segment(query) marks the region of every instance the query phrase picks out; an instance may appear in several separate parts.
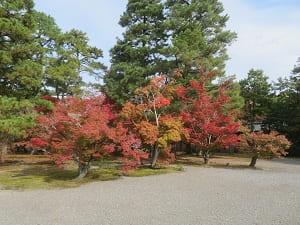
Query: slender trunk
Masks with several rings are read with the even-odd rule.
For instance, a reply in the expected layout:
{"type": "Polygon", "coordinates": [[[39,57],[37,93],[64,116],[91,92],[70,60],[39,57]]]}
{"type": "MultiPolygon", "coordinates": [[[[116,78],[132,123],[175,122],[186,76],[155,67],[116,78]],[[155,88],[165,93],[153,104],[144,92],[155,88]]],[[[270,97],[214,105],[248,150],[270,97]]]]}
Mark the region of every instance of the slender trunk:
{"type": "Polygon", "coordinates": [[[155,145],[153,149],[153,153],[151,165],[151,168],[154,168],[156,164],[160,150],[159,151],[158,143],[155,143],[155,145]]]}
{"type": "Polygon", "coordinates": [[[256,155],[252,157],[251,162],[249,166],[254,168],[256,164],[257,158],[258,160],[258,156],[256,155]]]}
{"type": "Polygon", "coordinates": [[[149,154],[149,156],[152,160],[155,150],[155,144],[151,146],[149,154]]]}
{"type": "Polygon", "coordinates": [[[209,163],[209,158],[210,154],[209,156],[209,151],[204,151],[203,154],[204,163],[207,164],[209,163]]]}
{"type": "Polygon", "coordinates": [[[8,146],[8,142],[5,140],[3,140],[0,144],[0,163],[4,163],[5,159],[5,155],[7,154],[8,146]]]}
{"type": "Polygon", "coordinates": [[[87,174],[90,167],[90,162],[86,163],[78,162],[78,176],[74,179],[80,179],[84,178],[87,174]]]}

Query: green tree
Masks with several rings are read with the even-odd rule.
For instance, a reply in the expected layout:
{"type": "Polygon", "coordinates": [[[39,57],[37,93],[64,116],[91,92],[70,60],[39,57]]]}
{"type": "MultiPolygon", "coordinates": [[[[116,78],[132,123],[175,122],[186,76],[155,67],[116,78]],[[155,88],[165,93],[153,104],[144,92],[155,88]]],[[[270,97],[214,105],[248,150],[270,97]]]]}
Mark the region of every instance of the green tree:
{"type": "Polygon", "coordinates": [[[81,94],[82,88],[85,84],[82,79],[82,74],[91,75],[98,79],[105,67],[99,60],[102,56],[102,50],[98,48],[88,45],[89,40],[86,33],[73,29],[70,31],[65,33],[61,33],[55,36],[55,46],[54,48],[55,54],[49,58],[49,64],[46,69],[46,86],[52,88],[57,98],[62,98],[68,95],[71,96],[75,96],[81,94]]]}
{"type": "Polygon", "coordinates": [[[39,43],[35,41],[35,32],[36,28],[35,15],[33,8],[33,1],[29,0],[6,1],[0,0],[0,146],[0,155],[2,160],[11,142],[18,138],[24,138],[26,135],[25,129],[34,125],[34,116],[33,112],[34,102],[33,98],[38,95],[42,86],[43,74],[43,65],[40,63],[43,56],[43,49],[39,43]]]}
{"type": "Polygon", "coordinates": [[[20,101],[15,98],[0,96],[0,162],[4,162],[4,157],[6,153],[11,142],[18,138],[26,138],[27,134],[26,129],[34,126],[35,124],[34,120],[35,116],[33,112],[33,108],[34,106],[32,102],[28,100],[24,100],[20,101]]]}
{"type": "Polygon", "coordinates": [[[290,77],[286,78],[279,78],[277,83],[272,86],[275,91],[272,107],[269,114],[268,113],[267,121],[271,126],[271,128],[286,136],[293,144],[289,150],[290,155],[300,155],[300,139],[299,141],[300,133],[300,71],[300,57],[298,63],[294,68],[290,77]]]}
{"type": "Polygon", "coordinates": [[[41,55],[43,55],[43,49],[35,39],[34,33],[35,31],[35,23],[33,9],[34,3],[30,0],[19,0],[15,1],[0,1],[0,95],[11,97],[22,98],[29,98],[38,94],[42,85],[43,74],[42,71],[42,66],[40,62],[41,55]]]}
{"type": "Polygon", "coordinates": [[[167,22],[171,31],[171,38],[172,44],[169,49],[169,58],[172,63],[172,68],[179,68],[183,69],[183,83],[187,84],[189,80],[197,78],[198,70],[199,65],[205,72],[216,71],[216,76],[224,76],[225,61],[229,59],[225,49],[229,46],[236,37],[236,33],[226,30],[226,24],[229,18],[228,14],[224,14],[223,4],[217,0],[167,0],[166,3],[167,22]]]}
{"type": "Polygon", "coordinates": [[[6,152],[7,148],[12,141],[21,138],[25,138],[25,129],[34,125],[35,114],[33,109],[41,105],[45,106],[49,106],[49,102],[40,99],[40,96],[46,93],[52,93],[53,87],[50,82],[57,83],[62,80],[66,83],[59,83],[65,88],[58,94],[72,94],[80,88],[81,84],[81,73],[87,73],[95,75],[99,75],[100,71],[103,67],[98,60],[102,54],[101,50],[88,45],[88,39],[84,33],[74,30],[66,33],[62,33],[56,24],[53,18],[35,10],[34,9],[34,2],[31,0],[0,0],[0,111],[0,136],[1,152],[6,152]],[[68,65],[64,67],[60,65],[65,63],[68,65]],[[76,78],[72,80],[68,78],[71,76],[76,78]],[[67,85],[70,80],[71,85],[67,85]]]}
{"type": "Polygon", "coordinates": [[[147,79],[158,73],[160,74],[166,72],[163,67],[163,63],[164,59],[161,54],[166,45],[167,37],[166,33],[167,31],[164,27],[165,18],[163,12],[164,7],[160,0],[155,0],[151,1],[147,0],[129,0],[127,6],[126,10],[120,19],[119,24],[124,28],[126,28],[122,39],[118,39],[117,44],[110,50],[112,64],[110,70],[104,78],[105,86],[104,91],[118,103],[123,103],[131,97],[136,89],[147,85],[148,81],[147,79]]]}
{"type": "Polygon", "coordinates": [[[156,0],[152,1],[146,0],[141,1],[133,0],[129,0],[126,11],[122,16],[119,24],[126,29],[121,40],[120,38],[117,43],[111,51],[112,63],[109,73],[105,76],[104,80],[105,84],[104,91],[118,103],[122,103],[129,99],[133,96],[133,92],[137,88],[146,86],[150,78],[155,75],[168,74],[169,77],[176,76],[177,71],[182,71],[182,78],[178,80],[182,84],[188,84],[190,79],[196,79],[199,72],[199,65],[207,71],[216,70],[216,76],[224,75],[224,64],[228,57],[226,53],[226,47],[235,39],[236,34],[225,29],[228,16],[224,14],[223,4],[216,0],[170,1],[166,1],[156,0]]]}
{"type": "Polygon", "coordinates": [[[211,96],[217,96],[219,92],[218,93],[219,88],[225,85],[227,86],[226,90],[226,95],[230,96],[230,102],[225,105],[224,106],[224,110],[228,113],[230,113],[232,117],[237,118],[239,114],[240,115],[245,105],[244,103],[244,99],[241,95],[241,87],[239,83],[240,82],[235,81],[235,76],[230,76],[232,77],[221,77],[218,79],[218,83],[217,85],[211,84],[210,85],[206,87],[208,89],[211,96]],[[233,114],[235,115],[231,114],[232,109],[236,112],[233,114]]]}
{"type": "Polygon", "coordinates": [[[264,74],[262,70],[257,70],[251,69],[248,74],[247,78],[244,79],[239,82],[241,87],[241,96],[245,99],[245,103],[243,115],[243,119],[249,124],[251,132],[252,130],[253,132],[255,123],[263,123],[264,119],[265,119],[270,107],[271,103],[271,97],[270,93],[271,89],[271,85],[268,81],[268,77],[264,74]]]}

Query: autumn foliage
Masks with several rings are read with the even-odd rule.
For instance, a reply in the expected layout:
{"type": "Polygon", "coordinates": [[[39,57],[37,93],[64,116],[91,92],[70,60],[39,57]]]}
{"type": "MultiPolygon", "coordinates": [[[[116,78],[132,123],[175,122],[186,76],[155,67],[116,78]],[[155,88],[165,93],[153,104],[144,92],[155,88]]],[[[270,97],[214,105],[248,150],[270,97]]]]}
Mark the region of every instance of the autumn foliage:
{"type": "MultiPolygon", "coordinates": [[[[124,104],[119,112],[115,106],[102,95],[88,98],[66,98],[59,101],[50,97],[43,98],[52,101],[55,107],[53,111],[40,110],[43,114],[37,118],[39,126],[35,128],[35,136],[31,139],[30,147],[41,149],[49,153],[50,157],[61,167],[66,160],[73,160],[78,163],[79,178],[84,177],[87,173],[91,161],[116,152],[122,156],[124,170],[137,167],[141,164],[141,160],[150,157],[152,167],[155,167],[157,162],[170,162],[175,159],[171,151],[172,144],[183,141],[197,147],[203,154],[204,162],[208,163],[210,152],[220,149],[226,148],[231,145],[237,145],[240,138],[237,134],[240,128],[240,124],[234,121],[235,112],[226,110],[226,106],[230,101],[230,97],[225,93],[229,88],[230,80],[218,87],[212,94],[208,92],[206,86],[211,84],[210,79],[214,73],[205,74],[201,73],[198,80],[193,80],[185,87],[176,85],[175,80],[171,80],[166,76],[160,76],[152,78],[147,86],[137,89],[133,100],[124,104]],[[170,113],[169,106],[175,98],[181,102],[182,111],[170,113]]],[[[272,132],[270,134],[256,133],[245,133],[240,145],[244,149],[248,149],[256,156],[262,151],[271,152],[276,155],[285,154],[284,150],[289,146],[289,142],[283,137],[272,132]]]]}
{"type": "Polygon", "coordinates": [[[137,166],[141,158],[147,158],[147,154],[139,150],[140,142],[133,134],[129,134],[121,122],[115,122],[116,117],[111,110],[113,106],[109,104],[105,104],[105,98],[101,96],[89,98],[67,98],[60,101],[55,104],[55,110],[51,113],[39,116],[37,120],[42,131],[39,136],[31,139],[31,143],[38,148],[45,148],[51,153],[51,157],[55,160],[58,165],[62,166],[65,161],[72,159],[78,163],[79,172],[79,176],[85,176],[92,160],[110,154],[116,150],[123,154],[125,165],[124,170],[132,166],[137,166]]]}
{"type": "Polygon", "coordinates": [[[181,117],[169,115],[166,111],[165,108],[169,106],[171,101],[172,101],[174,90],[172,83],[167,83],[169,77],[165,76],[161,76],[151,79],[150,84],[143,88],[138,89],[135,91],[136,97],[136,102],[128,102],[124,104],[122,111],[120,114],[127,124],[141,139],[144,145],[150,153],[152,162],[151,163],[152,167],[154,167],[159,156],[160,155],[164,155],[164,161],[171,161],[175,158],[170,152],[171,144],[188,138],[188,132],[184,127],[181,117]]]}
{"type": "Polygon", "coordinates": [[[252,159],[250,165],[252,167],[254,167],[259,156],[266,154],[268,154],[274,157],[279,157],[284,156],[288,153],[284,151],[289,148],[291,144],[286,138],[284,135],[279,135],[276,131],[272,131],[268,134],[262,132],[264,131],[256,132],[250,132],[250,130],[245,127],[244,126],[242,130],[243,132],[242,137],[240,143],[240,149],[244,152],[249,153],[252,155],[252,159]]]}
{"type": "MultiPolygon", "coordinates": [[[[206,74],[202,73],[200,76],[198,81],[191,81],[188,87],[179,86],[176,90],[177,95],[181,98],[186,108],[180,112],[186,128],[188,128],[190,137],[189,142],[198,147],[204,154],[205,163],[208,163],[208,156],[209,152],[232,145],[236,145],[239,137],[235,134],[238,132],[240,126],[238,122],[234,122],[232,116],[224,112],[224,106],[230,102],[230,97],[225,94],[225,91],[228,86],[228,81],[223,86],[219,88],[217,93],[214,97],[208,94],[205,86],[208,82],[213,73],[206,74]]],[[[235,112],[231,112],[232,115],[235,112]]]]}

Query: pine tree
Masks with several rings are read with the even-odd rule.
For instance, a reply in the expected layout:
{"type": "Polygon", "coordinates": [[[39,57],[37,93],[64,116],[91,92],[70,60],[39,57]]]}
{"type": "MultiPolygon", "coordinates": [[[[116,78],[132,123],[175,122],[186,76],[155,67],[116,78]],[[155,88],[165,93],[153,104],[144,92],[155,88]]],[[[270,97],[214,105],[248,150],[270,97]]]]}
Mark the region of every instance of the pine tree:
{"type": "Polygon", "coordinates": [[[68,95],[73,96],[80,95],[82,92],[82,88],[85,84],[82,79],[82,74],[91,75],[98,79],[105,67],[99,60],[102,56],[102,50],[98,48],[88,45],[89,40],[87,36],[84,32],[73,29],[70,31],[65,33],[61,33],[55,37],[55,43],[54,48],[55,54],[49,58],[49,64],[46,69],[46,79],[45,77],[46,86],[54,89],[54,93],[58,98],[62,98],[68,95]]]}
{"type": "Polygon", "coordinates": [[[34,126],[34,122],[35,114],[33,109],[36,101],[35,97],[39,94],[43,84],[43,63],[44,51],[41,42],[37,41],[38,31],[37,15],[33,8],[35,4],[30,0],[2,1],[0,3],[0,146],[0,157],[3,162],[4,156],[12,141],[19,138],[26,138],[26,128],[34,126]]]}
{"type": "Polygon", "coordinates": [[[298,63],[294,68],[290,77],[286,78],[279,78],[277,83],[274,84],[273,88],[275,91],[273,98],[272,107],[270,111],[266,120],[270,125],[271,129],[273,129],[284,135],[292,142],[292,147],[288,150],[290,155],[300,156],[300,142],[299,138],[300,134],[300,75],[300,57],[298,63]]]}
{"type": "Polygon", "coordinates": [[[33,110],[34,104],[28,100],[24,100],[20,101],[15,98],[2,96],[0,94],[0,162],[4,162],[4,157],[8,150],[9,146],[14,139],[19,138],[26,138],[27,136],[26,129],[34,126],[35,124],[34,120],[35,116],[33,110]]]}
{"type": "Polygon", "coordinates": [[[171,78],[178,70],[183,72],[183,77],[178,81],[182,84],[188,84],[191,79],[196,79],[199,72],[199,65],[207,71],[216,70],[216,75],[220,76],[224,75],[224,66],[227,59],[226,48],[236,37],[235,33],[225,30],[226,23],[229,17],[223,14],[224,10],[222,4],[216,0],[190,0],[186,1],[174,0],[164,1],[156,0],[152,1],[146,0],[141,1],[133,0],[129,0],[126,11],[121,18],[120,25],[126,29],[122,37],[111,51],[112,63],[110,71],[104,78],[105,85],[104,88],[105,92],[117,102],[122,103],[128,100],[132,96],[135,89],[147,85],[149,78],[155,75],[168,74],[171,78]]]}
{"type": "Polygon", "coordinates": [[[56,83],[63,80],[67,82],[61,84],[63,87],[63,93],[71,94],[80,89],[81,85],[81,73],[86,72],[94,75],[98,75],[103,66],[98,60],[102,55],[101,50],[87,44],[88,40],[85,34],[79,31],[73,30],[66,33],[62,33],[56,24],[53,18],[35,10],[34,9],[34,2],[31,0],[0,0],[0,146],[0,152],[5,152],[10,143],[20,138],[25,138],[25,129],[34,125],[35,114],[34,109],[41,104],[44,106],[49,106],[49,101],[39,99],[44,93],[52,93],[52,87],[49,81],[56,83]],[[68,85],[70,75],[76,78],[72,85],[68,85]],[[56,61],[65,62],[68,66],[62,67],[56,61]],[[49,71],[54,71],[58,73],[53,76],[49,71]]]}
{"type": "Polygon", "coordinates": [[[166,72],[163,67],[164,57],[161,55],[163,50],[167,44],[166,31],[167,31],[164,27],[164,22],[165,18],[163,12],[163,5],[160,0],[128,0],[127,9],[121,17],[119,24],[124,28],[126,28],[122,39],[118,39],[117,43],[111,50],[111,60],[112,64],[110,70],[104,79],[105,84],[104,91],[118,103],[123,103],[131,97],[136,89],[147,85],[148,79],[152,76],[166,72]]]}
{"type": "Polygon", "coordinates": [[[226,24],[229,18],[228,14],[224,14],[224,9],[222,3],[217,0],[168,0],[166,3],[168,23],[172,34],[171,37],[172,44],[170,50],[170,55],[173,68],[179,68],[183,69],[183,83],[188,84],[190,79],[197,79],[198,70],[199,66],[205,70],[204,72],[216,71],[215,76],[223,76],[224,74],[225,61],[229,59],[225,49],[229,46],[236,37],[236,34],[228,30],[225,30],[226,24]]]}
{"type": "Polygon", "coordinates": [[[34,3],[30,0],[18,0],[16,1],[1,1],[0,4],[0,95],[11,97],[22,98],[28,98],[37,95],[42,85],[43,74],[42,71],[42,66],[40,62],[40,58],[43,53],[43,48],[35,41],[34,31],[35,33],[35,23],[33,9],[34,3]]]}
{"type": "Polygon", "coordinates": [[[251,69],[248,74],[247,78],[242,80],[239,82],[242,90],[241,95],[245,100],[244,113],[243,118],[249,125],[251,131],[254,131],[254,123],[263,123],[269,111],[271,103],[271,94],[270,96],[271,89],[271,85],[268,81],[268,77],[264,74],[262,70],[257,70],[251,69]]]}

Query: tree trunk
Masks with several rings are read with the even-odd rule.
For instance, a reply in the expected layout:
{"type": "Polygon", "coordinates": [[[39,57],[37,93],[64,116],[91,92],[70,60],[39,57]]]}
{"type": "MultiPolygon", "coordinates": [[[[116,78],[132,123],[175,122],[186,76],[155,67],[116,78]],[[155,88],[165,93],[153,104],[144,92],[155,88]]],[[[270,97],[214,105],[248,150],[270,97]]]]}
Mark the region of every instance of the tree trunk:
{"type": "Polygon", "coordinates": [[[153,149],[153,153],[151,165],[151,168],[154,168],[156,164],[160,150],[159,151],[158,143],[155,143],[155,145],[153,149]]]}
{"type": "Polygon", "coordinates": [[[152,146],[151,146],[149,155],[152,160],[155,150],[155,144],[152,146]]]}
{"type": "Polygon", "coordinates": [[[252,157],[251,162],[249,166],[254,168],[256,164],[257,158],[258,160],[258,156],[256,155],[252,157]]]}
{"type": "Polygon", "coordinates": [[[76,180],[84,178],[87,174],[90,167],[90,163],[89,161],[86,165],[86,163],[78,162],[78,176],[74,179],[78,179],[76,180]]]}
{"type": "Polygon", "coordinates": [[[0,142],[0,163],[4,163],[5,159],[5,157],[6,153],[7,155],[8,145],[7,141],[3,140],[4,141],[0,142]]]}
{"type": "Polygon", "coordinates": [[[209,151],[203,151],[203,155],[204,163],[207,164],[209,163],[209,158],[210,154],[209,156],[209,151]]]}

